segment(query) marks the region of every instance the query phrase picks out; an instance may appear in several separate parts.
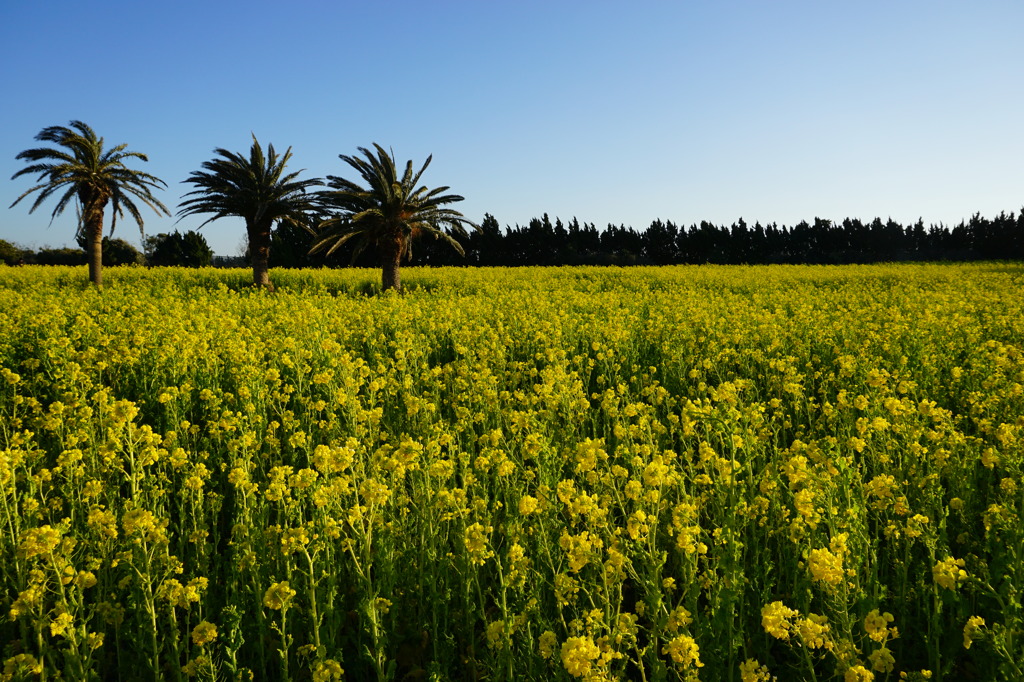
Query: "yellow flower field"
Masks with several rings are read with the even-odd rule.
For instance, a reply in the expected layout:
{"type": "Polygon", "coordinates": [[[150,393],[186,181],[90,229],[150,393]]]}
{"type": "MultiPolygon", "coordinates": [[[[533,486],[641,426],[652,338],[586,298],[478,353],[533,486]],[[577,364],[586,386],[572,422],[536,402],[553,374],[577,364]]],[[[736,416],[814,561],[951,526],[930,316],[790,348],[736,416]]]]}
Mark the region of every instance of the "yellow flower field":
{"type": "Polygon", "coordinates": [[[85,268],[0,268],[0,680],[205,680],[756,680],[1024,679],[1024,527],[1024,265],[821,266],[509,269],[408,269],[405,295],[376,296],[377,271],[275,271],[276,294],[248,289],[246,270],[109,269],[102,293],[85,286],[85,268]]]}

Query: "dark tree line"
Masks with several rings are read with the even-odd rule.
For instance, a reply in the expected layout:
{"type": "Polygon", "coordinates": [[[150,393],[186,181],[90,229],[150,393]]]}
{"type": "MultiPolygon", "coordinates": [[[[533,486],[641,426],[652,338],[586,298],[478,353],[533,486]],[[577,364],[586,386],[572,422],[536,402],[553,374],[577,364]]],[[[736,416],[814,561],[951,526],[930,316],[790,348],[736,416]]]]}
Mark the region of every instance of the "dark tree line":
{"type": "MultiPolygon", "coordinates": [[[[527,225],[502,228],[494,216],[486,215],[478,230],[455,238],[464,246],[465,258],[445,243],[428,237],[420,240],[414,248],[412,264],[464,266],[730,264],[835,264],[904,261],[1024,259],[1024,211],[1018,214],[1004,212],[992,219],[977,215],[954,226],[914,224],[907,227],[893,221],[845,219],[840,223],[820,219],[791,226],[748,224],[741,219],[729,226],[717,226],[705,221],[685,228],[668,221],[655,220],[644,232],[625,226],[610,225],[599,231],[593,223],[551,221],[547,215],[531,220],[527,225]]],[[[104,265],[143,263],[165,265],[201,266],[209,263],[211,251],[200,233],[175,233],[146,238],[145,261],[131,245],[119,239],[104,239],[104,265]]],[[[378,267],[374,254],[366,251],[352,263],[350,251],[343,249],[328,257],[309,252],[317,237],[300,227],[284,224],[271,233],[270,267],[378,267]]],[[[85,249],[59,249],[23,250],[0,240],[0,261],[76,265],[86,263],[85,249]]],[[[245,264],[245,259],[213,259],[237,266],[245,264]]]]}
{"type": "MultiPolygon", "coordinates": [[[[106,267],[112,266],[131,265],[202,267],[211,265],[213,253],[205,238],[194,230],[181,233],[176,230],[172,233],[163,233],[143,238],[144,252],[140,252],[134,245],[122,239],[106,237],[102,238],[102,265],[106,267]]],[[[28,264],[51,265],[84,265],[88,263],[88,252],[84,237],[80,234],[76,239],[80,248],[53,248],[45,247],[37,250],[25,249],[0,239],[0,261],[9,265],[28,264]]]]}
{"type": "MultiPolygon", "coordinates": [[[[804,221],[792,226],[749,224],[741,219],[729,226],[717,226],[705,221],[685,228],[670,221],[655,220],[645,231],[611,223],[601,231],[592,223],[552,221],[546,213],[524,225],[501,227],[496,217],[486,214],[478,230],[456,238],[466,251],[463,258],[443,242],[424,237],[416,244],[412,263],[435,266],[618,265],[719,264],[843,264],[900,261],[1024,259],[1024,214],[1002,213],[991,219],[977,215],[952,227],[925,224],[921,220],[909,226],[878,218],[868,222],[847,218],[840,223],[817,218],[811,224],[804,221]]],[[[349,250],[341,250],[328,258],[308,252],[316,237],[299,227],[281,226],[272,233],[271,267],[342,267],[351,264],[362,267],[377,267],[372,254],[364,254],[352,261],[349,250]]]]}
{"type": "Polygon", "coordinates": [[[431,265],[475,265],[498,266],[546,265],[729,264],[842,264],[898,261],[1024,259],[1024,211],[1019,215],[1004,212],[992,219],[977,215],[955,226],[925,225],[921,220],[909,226],[878,218],[868,222],[847,218],[840,223],[818,218],[791,226],[748,224],[741,219],[729,226],[717,226],[706,221],[686,227],[657,219],[643,232],[626,226],[610,224],[602,231],[592,223],[551,221],[548,215],[502,230],[497,220],[488,214],[481,223],[481,230],[459,239],[465,250],[465,259],[429,239],[421,240],[414,262],[431,265]]]}
{"type": "Polygon", "coordinates": [[[201,234],[195,231],[188,231],[183,234],[176,230],[172,233],[163,233],[144,239],[146,263],[152,266],[166,266],[203,267],[211,265],[213,253],[206,240],[201,234]]]}
{"type": "MultiPolygon", "coordinates": [[[[75,266],[88,264],[88,252],[84,247],[74,248],[64,247],[56,248],[44,247],[37,250],[25,249],[4,240],[0,240],[0,262],[10,265],[30,264],[47,265],[62,265],[75,266]]],[[[141,265],[145,263],[144,255],[135,247],[127,241],[116,238],[102,237],[102,265],[107,266],[132,265],[141,265]]]]}

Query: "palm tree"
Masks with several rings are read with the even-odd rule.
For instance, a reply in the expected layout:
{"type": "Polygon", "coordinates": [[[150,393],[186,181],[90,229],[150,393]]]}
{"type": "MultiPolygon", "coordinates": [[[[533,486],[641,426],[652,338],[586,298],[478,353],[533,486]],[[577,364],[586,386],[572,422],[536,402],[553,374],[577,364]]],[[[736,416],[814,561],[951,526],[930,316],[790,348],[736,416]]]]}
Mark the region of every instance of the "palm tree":
{"type": "Polygon", "coordinates": [[[217,148],[213,152],[220,157],[203,163],[204,171],[195,171],[183,182],[195,184],[196,189],[183,195],[188,198],[180,204],[178,215],[213,214],[201,227],[216,219],[230,216],[241,217],[245,220],[255,286],[273,290],[268,271],[272,228],[275,223],[287,223],[299,226],[307,225],[309,215],[316,209],[316,197],[308,189],[322,184],[319,179],[296,180],[301,171],[285,174],[285,167],[291,156],[291,147],[280,157],[272,145],[268,145],[266,156],[254,135],[248,160],[243,155],[217,148]]]}
{"type": "Polygon", "coordinates": [[[22,175],[39,173],[39,184],[26,191],[15,200],[11,207],[33,192],[40,192],[29,210],[30,214],[52,195],[62,192],[51,216],[51,223],[74,199],[79,215],[78,228],[85,240],[88,256],[90,281],[97,287],[102,285],[102,238],[104,212],[108,203],[112,205],[111,235],[116,225],[116,221],[127,210],[143,233],[143,219],[133,197],[155,211],[170,216],[170,211],[152,195],[152,188],[165,187],[166,183],[150,174],[128,168],[124,161],[133,158],[148,162],[145,154],[126,150],[127,145],[123,144],[104,150],[104,140],[82,121],[70,121],[69,127],[55,126],[45,128],[36,136],[36,140],[55,144],[66,149],[42,147],[23,151],[15,158],[25,160],[31,164],[14,174],[13,179],[22,175]]]}
{"type": "Polygon", "coordinates": [[[412,160],[408,161],[403,175],[399,179],[393,155],[375,143],[376,154],[365,148],[358,149],[365,158],[339,155],[340,159],[360,173],[368,188],[337,176],[327,176],[328,186],[333,189],[320,192],[320,200],[325,209],[335,212],[334,216],[320,224],[321,232],[310,253],[325,250],[328,256],[351,239],[356,241],[353,260],[369,246],[374,246],[381,260],[383,290],[401,290],[400,263],[402,256],[412,259],[412,241],[423,233],[445,241],[464,256],[463,247],[443,228],[447,227],[462,236],[466,235],[465,225],[480,229],[458,212],[444,206],[463,200],[462,196],[444,193],[449,187],[430,189],[416,185],[433,158],[429,156],[418,172],[413,173],[412,160]]]}

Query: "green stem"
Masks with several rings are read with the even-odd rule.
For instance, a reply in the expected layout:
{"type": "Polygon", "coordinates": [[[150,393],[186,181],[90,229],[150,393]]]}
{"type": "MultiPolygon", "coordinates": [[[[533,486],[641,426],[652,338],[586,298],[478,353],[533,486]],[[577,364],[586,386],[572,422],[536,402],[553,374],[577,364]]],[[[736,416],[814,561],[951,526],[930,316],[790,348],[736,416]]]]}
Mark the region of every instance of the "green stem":
{"type": "Polygon", "coordinates": [[[316,648],[318,658],[321,653],[320,626],[320,619],[317,608],[316,589],[316,582],[314,574],[314,567],[313,560],[307,549],[303,547],[303,553],[307,561],[309,569],[309,588],[310,612],[313,629],[314,644],[316,648]]]}

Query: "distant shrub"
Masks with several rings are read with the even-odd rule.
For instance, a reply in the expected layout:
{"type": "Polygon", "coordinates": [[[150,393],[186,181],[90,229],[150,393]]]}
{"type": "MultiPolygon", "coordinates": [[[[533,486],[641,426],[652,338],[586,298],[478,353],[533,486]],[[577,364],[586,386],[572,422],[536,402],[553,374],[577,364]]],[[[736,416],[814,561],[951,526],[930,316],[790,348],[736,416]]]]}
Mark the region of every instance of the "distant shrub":
{"type": "Polygon", "coordinates": [[[23,261],[25,257],[25,251],[13,244],[4,240],[0,239],[0,261],[8,265],[14,265],[23,261]]]}
{"type": "Polygon", "coordinates": [[[145,263],[145,257],[139,250],[127,241],[120,239],[116,239],[104,238],[102,245],[102,265],[107,266],[130,265],[141,265],[145,263]]]}
{"type": "Polygon", "coordinates": [[[162,233],[146,239],[147,260],[150,265],[163,266],[207,267],[211,264],[213,252],[202,235],[194,231],[188,231],[183,234],[176,231],[172,234],[162,233]]]}
{"type": "Polygon", "coordinates": [[[87,255],[84,250],[71,248],[42,248],[35,255],[35,262],[41,265],[83,265],[87,263],[87,255]]]}

